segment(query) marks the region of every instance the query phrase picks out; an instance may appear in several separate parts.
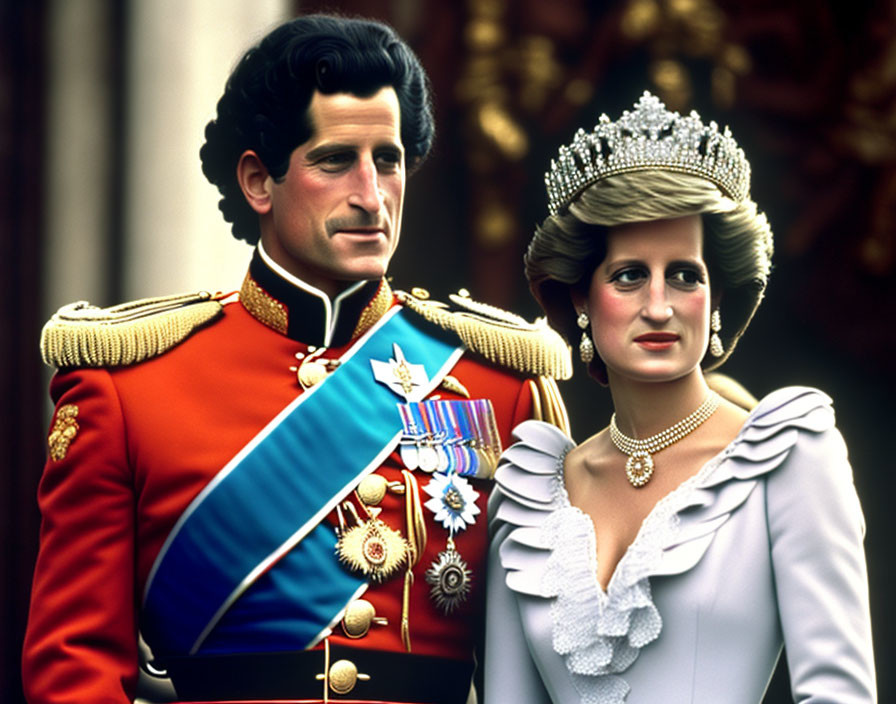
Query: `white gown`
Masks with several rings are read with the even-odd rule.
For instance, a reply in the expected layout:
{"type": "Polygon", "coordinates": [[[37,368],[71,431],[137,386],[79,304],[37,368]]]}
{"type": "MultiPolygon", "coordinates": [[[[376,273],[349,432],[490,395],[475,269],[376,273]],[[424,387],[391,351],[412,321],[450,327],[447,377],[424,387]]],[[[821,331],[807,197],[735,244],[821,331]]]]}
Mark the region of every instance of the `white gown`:
{"type": "Polygon", "coordinates": [[[758,704],[784,644],[795,702],[846,704],[877,701],[863,543],[864,523],[842,437],[835,427],[830,399],[818,390],[794,387],[774,391],[757,406],[729,446],[654,507],[616,568],[605,592],[596,579],[596,539],[591,518],[569,503],[562,476],[563,458],[575,444],[555,427],[532,420],[514,430],[518,441],[504,453],[489,511],[493,540],[490,557],[485,670],[485,704],[610,704],[758,704]]]}

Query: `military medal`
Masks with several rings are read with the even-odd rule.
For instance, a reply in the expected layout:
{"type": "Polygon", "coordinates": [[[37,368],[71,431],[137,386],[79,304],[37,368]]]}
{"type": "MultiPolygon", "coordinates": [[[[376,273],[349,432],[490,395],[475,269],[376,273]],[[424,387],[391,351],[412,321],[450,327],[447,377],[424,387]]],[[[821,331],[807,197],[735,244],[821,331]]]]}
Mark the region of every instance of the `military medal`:
{"type": "Polygon", "coordinates": [[[350,568],[363,574],[374,582],[381,582],[393,575],[406,560],[408,552],[407,542],[398,531],[391,528],[378,518],[379,509],[373,507],[365,508],[370,516],[368,520],[361,520],[353,504],[347,500],[342,506],[353,515],[356,525],[350,528],[345,528],[342,510],[338,510],[340,526],[340,534],[335,548],[340,560],[350,568]]]}
{"type": "Polygon", "coordinates": [[[387,362],[371,359],[370,362],[375,380],[383,384],[399,396],[404,397],[409,402],[419,401],[428,393],[429,379],[424,366],[420,364],[414,364],[407,361],[399,345],[396,342],[393,346],[393,357],[387,362]]]}
{"type": "Polygon", "coordinates": [[[425,401],[414,404],[408,404],[411,414],[416,418],[423,431],[422,442],[418,447],[421,469],[430,473],[444,468],[447,464],[447,458],[440,443],[444,439],[437,431],[436,425],[430,413],[430,402],[425,401]]]}
{"type": "Polygon", "coordinates": [[[411,470],[417,469],[419,466],[419,454],[415,443],[403,439],[399,445],[399,453],[405,467],[411,470]]]}
{"type": "Polygon", "coordinates": [[[450,613],[460,605],[467,597],[470,591],[472,574],[467,565],[455,548],[453,539],[449,539],[447,548],[440,553],[437,560],[432,565],[425,574],[425,579],[431,587],[431,596],[439,608],[446,614],[450,613]]]}
{"type": "Polygon", "coordinates": [[[414,402],[421,400],[429,390],[430,381],[423,365],[409,362],[398,344],[393,344],[393,357],[387,361],[371,359],[370,363],[375,379],[406,400],[406,405],[398,404],[404,428],[404,433],[399,443],[399,451],[403,463],[410,469],[419,468],[429,472],[433,471],[439,466],[439,456],[420,418],[413,413],[414,402]]]}
{"type": "Polygon", "coordinates": [[[433,472],[437,470],[439,466],[439,455],[435,447],[431,444],[426,444],[418,448],[419,468],[427,472],[433,472]]]}
{"type": "Polygon", "coordinates": [[[471,474],[471,469],[477,460],[472,444],[476,441],[462,425],[456,402],[447,401],[438,403],[435,410],[440,420],[440,425],[444,430],[446,450],[449,460],[446,470],[465,476],[471,474]]]}
{"type": "Polygon", "coordinates": [[[407,469],[412,470],[420,468],[419,447],[421,442],[425,436],[420,430],[416,423],[409,404],[399,404],[398,408],[401,418],[404,431],[399,443],[399,453],[403,463],[407,469]]]}
{"type": "Polygon", "coordinates": [[[431,596],[439,608],[446,614],[456,609],[467,597],[471,587],[472,573],[456,548],[454,540],[455,533],[473,524],[481,509],[475,503],[479,494],[464,477],[453,472],[449,474],[435,474],[423,490],[431,497],[424,505],[435,514],[435,520],[443,525],[449,533],[446,549],[441,552],[424,575],[431,588],[431,596]]]}
{"type": "Polygon", "coordinates": [[[440,401],[425,401],[417,406],[423,411],[422,418],[426,428],[430,445],[435,452],[437,464],[434,469],[443,472],[448,471],[452,464],[452,458],[448,451],[449,434],[444,426],[439,413],[440,401]]]}
{"type": "Polygon", "coordinates": [[[479,514],[481,509],[475,503],[480,493],[475,490],[465,478],[454,473],[446,474],[434,474],[430,482],[424,487],[424,491],[431,497],[424,505],[435,514],[435,520],[442,523],[452,536],[475,522],[475,516],[479,514]]]}
{"type": "Polygon", "coordinates": [[[447,458],[443,458],[443,453],[439,453],[441,437],[434,429],[433,421],[426,410],[426,402],[399,404],[398,408],[402,421],[404,431],[399,444],[399,452],[406,467],[412,470],[418,468],[427,472],[434,472],[447,462],[447,458]]]}
{"type": "MultiPolygon", "coordinates": [[[[408,470],[420,469],[434,474],[424,490],[431,498],[424,504],[448,532],[446,547],[431,564],[425,575],[433,601],[447,615],[466,600],[471,590],[472,572],[456,547],[454,536],[474,523],[480,510],[476,504],[479,494],[465,478],[469,476],[488,478],[493,474],[501,448],[491,403],[486,400],[423,400],[429,390],[430,382],[423,366],[410,363],[396,343],[389,361],[370,360],[374,378],[406,401],[397,405],[403,429],[399,444],[399,455],[408,470]]],[[[425,529],[422,543],[416,539],[410,544],[394,531],[396,540],[388,532],[392,530],[376,520],[375,515],[372,519],[342,533],[337,547],[342,561],[380,581],[391,574],[404,562],[408,563],[405,588],[406,598],[409,587],[410,569],[420,556],[418,548],[425,544],[425,529]]],[[[403,639],[409,648],[406,619],[403,614],[403,639]]],[[[414,476],[405,469],[406,479],[414,476]]],[[[409,527],[412,512],[409,508],[409,527]]]]}
{"type": "Polygon", "coordinates": [[[457,407],[457,419],[463,435],[469,439],[469,449],[473,457],[470,471],[461,473],[467,476],[474,476],[478,478],[491,478],[497,465],[498,458],[501,453],[501,445],[497,429],[492,406],[490,401],[481,399],[471,401],[457,407]]]}

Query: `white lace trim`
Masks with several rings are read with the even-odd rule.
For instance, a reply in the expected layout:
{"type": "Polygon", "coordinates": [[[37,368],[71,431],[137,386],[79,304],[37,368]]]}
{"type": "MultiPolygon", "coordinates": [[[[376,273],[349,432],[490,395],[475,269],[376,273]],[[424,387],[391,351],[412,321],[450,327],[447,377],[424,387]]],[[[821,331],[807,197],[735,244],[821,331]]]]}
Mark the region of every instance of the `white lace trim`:
{"type": "Polygon", "coordinates": [[[691,491],[731,454],[730,446],[694,475],[657,503],[645,519],[636,537],[617,565],[606,590],[602,589],[597,579],[596,536],[591,518],[571,504],[564,484],[563,471],[566,451],[558,459],[557,472],[553,480],[557,509],[550,514],[542,525],[542,535],[550,551],[542,579],[542,586],[545,596],[556,597],[551,606],[553,649],[563,658],[585,704],[622,704],[630,688],[626,681],[614,673],[622,673],[637,659],[640,649],[657,638],[662,630],[662,619],[652,599],[648,575],[661,559],[664,546],[673,542],[679,526],[678,512],[685,504],[691,491]]]}
{"type": "Polygon", "coordinates": [[[636,661],[641,648],[658,638],[663,624],[651,596],[649,577],[653,573],[677,574],[690,569],[700,559],[717,527],[749,496],[756,479],[780,466],[799,437],[799,431],[820,432],[834,425],[830,399],[814,389],[795,387],[772,392],[755,408],[734,440],[696,474],[656,504],[614,571],[605,592],[597,581],[596,535],[590,517],[570,504],[563,477],[563,463],[574,443],[554,427],[537,421],[525,421],[513,431],[518,441],[506,451],[496,475],[498,496],[493,516],[496,522],[507,521],[515,528],[500,547],[509,587],[522,593],[551,599],[552,646],[564,662],[583,704],[622,704],[631,688],[620,675],[636,661]],[[700,539],[704,547],[677,556],[674,546],[700,539]],[[686,517],[678,514],[687,508],[686,517]]]}

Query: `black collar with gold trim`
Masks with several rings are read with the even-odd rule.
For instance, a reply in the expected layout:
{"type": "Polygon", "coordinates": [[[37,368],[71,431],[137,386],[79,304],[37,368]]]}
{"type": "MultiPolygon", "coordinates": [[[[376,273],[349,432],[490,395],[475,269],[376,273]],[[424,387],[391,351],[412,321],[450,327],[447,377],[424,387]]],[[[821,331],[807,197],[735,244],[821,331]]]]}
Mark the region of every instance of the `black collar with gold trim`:
{"type": "Polygon", "coordinates": [[[393,294],[386,279],[368,281],[352,287],[331,301],[323,292],[309,286],[304,288],[286,279],[270,267],[256,249],[240,292],[240,301],[250,314],[264,324],[294,340],[310,345],[330,347],[341,347],[371,327],[392,306],[393,294]]]}

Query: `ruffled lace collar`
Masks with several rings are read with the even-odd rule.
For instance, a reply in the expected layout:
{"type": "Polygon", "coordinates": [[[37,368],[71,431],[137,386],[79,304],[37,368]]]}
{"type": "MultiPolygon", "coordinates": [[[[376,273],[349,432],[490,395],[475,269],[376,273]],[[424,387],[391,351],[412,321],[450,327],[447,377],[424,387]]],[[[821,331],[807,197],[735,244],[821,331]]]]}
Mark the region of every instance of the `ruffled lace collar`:
{"type": "Polygon", "coordinates": [[[817,432],[834,424],[829,398],[814,389],[791,388],[772,393],[753,411],[734,440],[698,472],[658,502],[644,520],[635,538],[615,568],[605,592],[597,580],[596,536],[589,516],[570,504],[563,479],[563,461],[575,443],[554,427],[534,420],[522,424],[513,432],[519,441],[507,450],[496,475],[498,495],[491,509],[493,528],[502,522],[516,526],[500,546],[501,562],[507,573],[507,584],[513,591],[551,599],[552,647],[563,659],[585,704],[623,702],[630,688],[620,675],[636,660],[642,648],[660,636],[663,621],[651,597],[649,577],[683,573],[697,564],[709,545],[716,530],[749,495],[760,477],[780,465],[795,442],[800,428],[817,432]]]}
{"type": "Polygon", "coordinates": [[[661,562],[664,546],[675,539],[679,523],[678,512],[694,487],[702,482],[721,462],[723,453],[704,466],[701,470],[659,501],[645,518],[636,536],[618,563],[605,591],[597,580],[596,534],[590,517],[570,502],[564,480],[565,451],[557,460],[557,475],[553,479],[556,508],[543,523],[544,540],[550,551],[542,581],[542,594],[555,598],[551,606],[553,646],[555,651],[565,658],[568,670],[576,677],[602,675],[597,687],[591,686],[594,702],[621,701],[628,692],[628,685],[614,674],[623,672],[635,661],[641,648],[656,639],[662,630],[662,619],[652,600],[649,579],[651,568],[661,562]]]}

